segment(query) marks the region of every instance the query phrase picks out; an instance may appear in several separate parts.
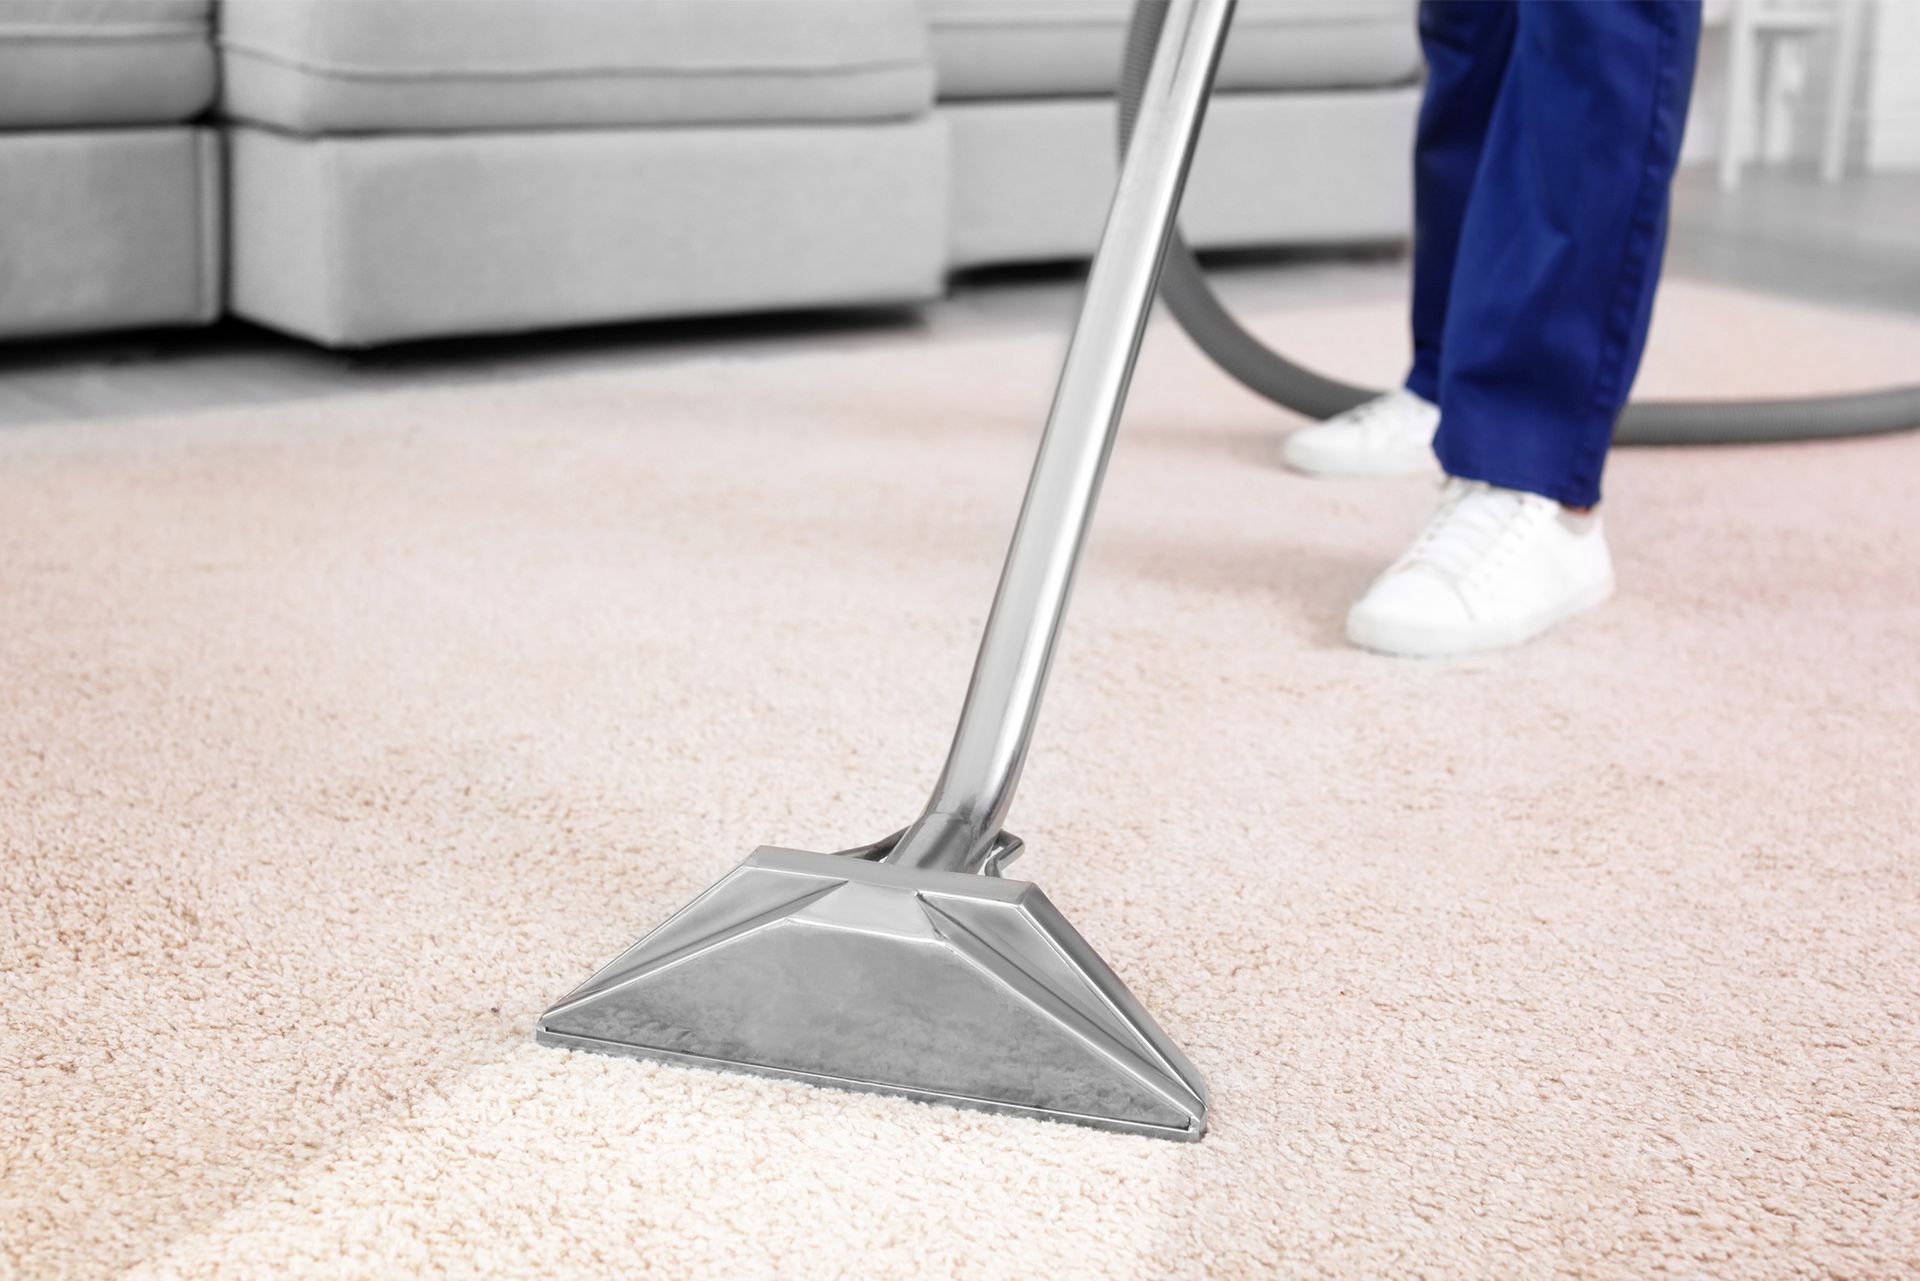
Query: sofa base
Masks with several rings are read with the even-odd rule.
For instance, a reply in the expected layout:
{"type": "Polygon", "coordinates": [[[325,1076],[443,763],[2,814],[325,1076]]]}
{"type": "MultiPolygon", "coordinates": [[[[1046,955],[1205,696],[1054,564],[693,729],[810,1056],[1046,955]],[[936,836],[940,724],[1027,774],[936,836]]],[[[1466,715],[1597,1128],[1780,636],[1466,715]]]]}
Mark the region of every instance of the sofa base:
{"type": "Polygon", "coordinates": [[[925,118],[873,124],[599,130],[304,138],[244,126],[232,129],[232,309],[248,319],[331,346],[352,347],[417,338],[743,311],[924,301],[942,292],[948,208],[948,159],[942,122],[925,118]]]}
{"type": "Polygon", "coordinates": [[[164,127],[0,133],[0,337],[40,336],[113,329],[205,324],[221,313],[221,145],[217,131],[181,126],[164,127]]]}
{"type": "MultiPolygon", "coordinates": [[[[1180,216],[1189,242],[1206,249],[1401,239],[1409,233],[1412,206],[1410,157],[1420,89],[1407,86],[1382,90],[1218,95],[1211,104],[1180,216]]],[[[1106,97],[941,104],[940,113],[952,133],[954,206],[950,260],[954,268],[1085,257],[1097,243],[1117,173],[1114,102],[1106,97]]]]}

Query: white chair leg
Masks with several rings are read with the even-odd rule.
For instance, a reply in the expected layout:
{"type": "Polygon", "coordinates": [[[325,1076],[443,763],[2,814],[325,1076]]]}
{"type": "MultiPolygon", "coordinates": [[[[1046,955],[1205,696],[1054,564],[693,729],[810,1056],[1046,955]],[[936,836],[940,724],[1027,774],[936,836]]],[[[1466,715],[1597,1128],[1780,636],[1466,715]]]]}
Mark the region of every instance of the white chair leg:
{"type": "Polygon", "coordinates": [[[1748,134],[1749,149],[1745,158],[1764,166],[1783,159],[1777,152],[1783,139],[1782,118],[1786,106],[1782,101],[1783,81],[1787,78],[1783,68],[1792,64],[1793,54],[1777,36],[1756,35],[1756,63],[1753,124],[1748,134]]]}
{"type": "Polygon", "coordinates": [[[1861,0],[1836,0],[1833,58],[1820,161],[1820,171],[1823,182],[1836,183],[1843,174],[1860,59],[1864,15],[1861,0]]]}
{"type": "Polygon", "coordinates": [[[1725,107],[1717,170],[1719,187],[1725,191],[1735,190],[1739,183],[1741,166],[1749,145],[1752,114],[1758,109],[1756,80],[1757,66],[1757,35],[1754,28],[1753,0],[1732,0],[1727,27],[1728,50],[1725,107]]]}

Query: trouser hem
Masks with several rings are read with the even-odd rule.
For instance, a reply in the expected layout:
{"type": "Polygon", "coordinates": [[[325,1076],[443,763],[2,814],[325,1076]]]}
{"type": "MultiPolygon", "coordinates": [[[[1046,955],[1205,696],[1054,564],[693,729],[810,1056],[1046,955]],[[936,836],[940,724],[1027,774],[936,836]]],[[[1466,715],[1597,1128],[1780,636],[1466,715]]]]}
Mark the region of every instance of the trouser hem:
{"type": "Polygon", "coordinates": [[[1450,476],[1540,495],[1569,507],[1582,508],[1596,505],[1601,500],[1598,478],[1590,481],[1570,480],[1561,476],[1549,476],[1516,466],[1509,460],[1479,458],[1446,448],[1443,442],[1436,438],[1434,450],[1443,470],[1450,476]]]}

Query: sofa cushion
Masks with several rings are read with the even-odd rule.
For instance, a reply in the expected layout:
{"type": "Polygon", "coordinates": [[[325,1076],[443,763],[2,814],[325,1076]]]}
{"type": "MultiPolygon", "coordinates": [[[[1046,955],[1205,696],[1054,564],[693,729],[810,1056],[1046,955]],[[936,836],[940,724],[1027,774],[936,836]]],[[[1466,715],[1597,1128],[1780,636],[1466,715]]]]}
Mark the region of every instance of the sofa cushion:
{"type": "Polygon", "coordinates": [[[230,130],[232,310],[250,319],[334,346],[361,346],[416,338],[735,312],[926,301],[943,288],[949,200],[944,122],[927,114],[915,119],[857,124],[513,131],[311,138],[244,126],[230,130]]]}
{"type": "Polygon", "coordinates": [[[211,104],[215,88],[215,62],[210,41],[210,0],[0,0],[0,129],[34,129],[174,123],[190,119],[211,104]]]}
{"type": "MultiPolygon", "coordinates": [[[[928,0],[940,99],[966,99],[1097,95],[1116,91],[1132,0],[928,0]]],[[[1216,83],[1223,90],[1256,91],[1377,87],[1411,81],[1420,69],[1413,0],[1241,0],[1216,83]]]]}
{"type": "Polygon", "coordinates": [[[933,78],[923,14],[906,0],[225,0],[220,9],[225,111],[235,117],[302,133],[560,128],[667,124],[809,122],[902,118],[922,113],[930,106],[933,78]]]}
{"type": "MultiPolygon", "coordinates": [[[[1296,91],[1224,94],[1211,104],[1181,206],[1180,227],[1189,244],[1200,249],[1253,249],[1277,245],[1377,243],[1405,238],[1412,213],[1410,152],[1421,91],[1410,85],[1369,91],[1296,91]]],[[[1086,96],[948,103],[939,111],[948,128],[952,158],[951,265],[958,269],[1086,257],[1098,243],[1119,168],[1115,152],[1116,105],[1111,98],[1086,96]]]]}
{"type": "Polygon", "coordinates": [[[222,142],[214,129],[185,125],[91,130],[0,131],[0,339],[121,328],[209,323],[219,312],[222,299],[222,142]]]}

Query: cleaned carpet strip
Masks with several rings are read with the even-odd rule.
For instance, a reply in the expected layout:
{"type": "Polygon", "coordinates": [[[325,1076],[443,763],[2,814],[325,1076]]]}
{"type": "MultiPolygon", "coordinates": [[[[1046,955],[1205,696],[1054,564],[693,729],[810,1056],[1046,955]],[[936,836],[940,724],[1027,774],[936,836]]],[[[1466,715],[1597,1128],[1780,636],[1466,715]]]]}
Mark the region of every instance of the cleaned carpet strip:
{"type": "MultiPolygon", "coordinates": [[[[1623,593],[1590,621],[1510,654],[1424,665],[1377,659],[1339,642],[1340,612],[1422,517],[1428,485],[1308,483],[1270,465],[1281,416],[1228,385],[1164,329],[1150,342],[1015,820],[1036,878],[1210,1078],[1213,1131],[1195,1147],[532,1047],[537,1012],[763,841],[828,850],[882,836],[916,811],[944,750],[1049,392],[1060,341],[896,342],[856,355],[754,360],[0,434],[0,1275],[841,1276],[1890,1275],[1920,1269],[1920,783],[1918,436],[1794,447],[1623,453],[1608,490],[1623,593]]],[[[1726,395],[1911,378],[1920,325],[1675,287],[1665,300],[1645,391],[1726,395]]],[[[1391,307],[1271,317],[1271,335],[1352,375],[1392,376],[1391,307]]]]}

